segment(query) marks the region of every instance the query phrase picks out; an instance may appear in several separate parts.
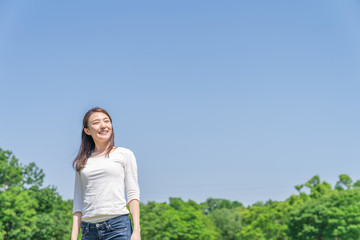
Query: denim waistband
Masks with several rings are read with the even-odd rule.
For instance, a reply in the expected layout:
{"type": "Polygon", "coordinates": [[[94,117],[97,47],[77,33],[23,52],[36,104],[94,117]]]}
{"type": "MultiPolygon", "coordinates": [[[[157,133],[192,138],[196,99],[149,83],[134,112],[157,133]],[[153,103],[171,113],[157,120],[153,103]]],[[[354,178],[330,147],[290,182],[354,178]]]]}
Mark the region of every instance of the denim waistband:
{"type": "Polygon", "coordinates": [[[122,219],[126,220],[124,219],[129,219],[129,214],[125,214],[123,215],[122,215],[112,218],[109,219],[104,221],[94,223],[82,221],[81,224],[81,225],[85,227],[85,226],[88,227],[92,227],[96,226],[94,227],[108,226],[109,224],[114,222],[115,221],[122,220],[122,219]]]}

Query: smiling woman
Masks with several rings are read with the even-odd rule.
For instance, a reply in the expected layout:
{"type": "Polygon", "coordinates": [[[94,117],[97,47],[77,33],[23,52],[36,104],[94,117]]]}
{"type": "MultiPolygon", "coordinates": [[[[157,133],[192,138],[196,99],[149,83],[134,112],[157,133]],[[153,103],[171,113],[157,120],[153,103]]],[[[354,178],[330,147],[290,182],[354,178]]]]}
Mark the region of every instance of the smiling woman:
{"type": "Polygon", "coordinates": [[[73,210],[72,240],[77,239],[81,226],[82,236],[82,240],[91,239],[119,239],[140,240],[140,211],[139,206],[140,196],[140,192],[138,183],[136,158],[131,150],[123,147],[114,147],[114,134],[111,117],[106,110],[97,107],[89,110],[85,115],[83,119],[82,140],[79,152],[73,163],[75,170],[75,180],[73,210]],[[124,187],[126,187],[127,199],[131,214],[134,227],[131,224],[125,198],[124,187]]]}

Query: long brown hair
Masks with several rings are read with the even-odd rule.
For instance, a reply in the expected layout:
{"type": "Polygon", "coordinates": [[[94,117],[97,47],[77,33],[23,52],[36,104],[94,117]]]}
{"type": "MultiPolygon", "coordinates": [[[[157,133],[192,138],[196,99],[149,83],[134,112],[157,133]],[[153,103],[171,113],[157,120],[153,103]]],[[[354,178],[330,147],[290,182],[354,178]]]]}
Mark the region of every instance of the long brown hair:
{"type": "MultiPolygon", "coordinates": [[[[84,128],[88,128],[88,122],[91,115],[96,112],[101,112],[105,114],[109,117],[111,124],[112,120],[110,116],[107,111],[99,107],[95,107],[91,109],[85,114],[85,115],[83,119],[83,125],[81,135],[81,145],[78,153],[72,164],[72,165],[74,169],[76,165],[76,171],[80,172],[85,166],[88,158],[89,158],[94,151],[95,147],[95,144],[93,140],[92,136],[88,135],[84,132],[84,128]]],[[[112,127],[112,132],[108,142],[109,146],[106,152],[105,156],[109,157],[109,155],[113,148],[114,144],[114,131],[112,127]]]]}

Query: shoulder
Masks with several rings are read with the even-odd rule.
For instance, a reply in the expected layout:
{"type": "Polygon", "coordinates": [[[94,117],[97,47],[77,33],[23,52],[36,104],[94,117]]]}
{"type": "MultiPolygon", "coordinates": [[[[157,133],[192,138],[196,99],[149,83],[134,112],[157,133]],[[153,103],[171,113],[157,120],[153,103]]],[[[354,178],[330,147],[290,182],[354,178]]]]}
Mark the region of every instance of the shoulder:
{"type": "Polygon", "coordinates": [[[127,154],[133,154],[132,150],[129,149],[124,147],[117,147],[116,151],[127,154]]]}
{"type": "Polygon", "coordinates": [[[135,158],[135,156],[133,152],[133,151],[128,148],[122,147],[117,147],[116,151],[120,154],[124,156],[125,158],[125,160],[131,159],[135,158]]]}
{"type": "Polygon", "coordinates": [[[124,163],[126,166],[129,165],[133,166],[137,164],[136,161],[137,161],[135,156],[132,150],[129,149],[124,147],[118,147],[119,154],[121,154],[123,156],[122,159],[124,162],[124,163]]]}

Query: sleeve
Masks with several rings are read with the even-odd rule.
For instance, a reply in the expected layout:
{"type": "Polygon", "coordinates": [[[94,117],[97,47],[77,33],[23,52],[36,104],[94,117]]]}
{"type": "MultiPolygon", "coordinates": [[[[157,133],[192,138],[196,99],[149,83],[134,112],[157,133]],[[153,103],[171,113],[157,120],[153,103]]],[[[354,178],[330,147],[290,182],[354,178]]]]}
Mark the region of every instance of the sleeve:
{"type": "Polygon", "coordinates": [[[81,180],[80,173],[75,170],[75,179],[74,190],[73,207],[73,214],[76,212],[82,212],[83,196],[83,188],[81,180]]]}
{"type": "Polygon", "coordinates": [[[136,159],[132,151],[130,150],[129,150],[126,161],[125,162],[125,182],[127,197],[127,202],[129,202],[133,199],[138,199],[140,202],[140,191],[138,181],[137,166],[136,159]]]}

